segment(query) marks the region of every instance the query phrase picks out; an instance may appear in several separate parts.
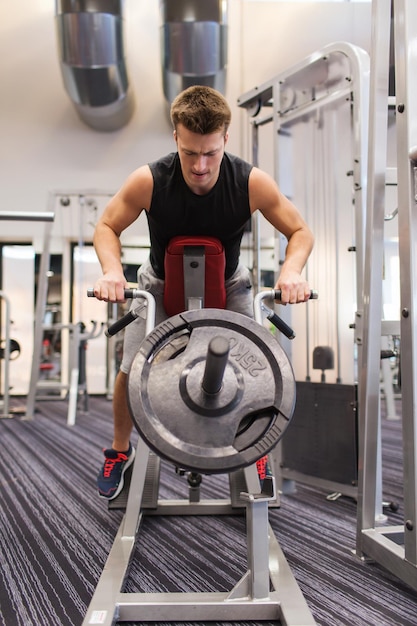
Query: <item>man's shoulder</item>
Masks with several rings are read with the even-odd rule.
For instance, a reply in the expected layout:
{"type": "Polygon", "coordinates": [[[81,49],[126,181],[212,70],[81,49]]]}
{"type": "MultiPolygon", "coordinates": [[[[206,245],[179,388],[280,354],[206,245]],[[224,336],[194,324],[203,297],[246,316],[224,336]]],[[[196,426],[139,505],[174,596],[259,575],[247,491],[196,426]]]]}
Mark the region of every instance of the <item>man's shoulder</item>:
{"type": "Polygon", "coordinates": [[[249,174],[253,167],[254,166],[244,159],[238,156],[228,152],[225,152],[224,159],[225,165],[231,170],[235,170],[233,171],[241,173],[244,175],[249,175],[249,174]]]}
{"type": "Polygon", "coordinates": [[[178,152],[172,152],[153,161],[148,164],[152,171],[161,170],[165,170],[173,168],[177,162],[177,158],[178,152]]]}

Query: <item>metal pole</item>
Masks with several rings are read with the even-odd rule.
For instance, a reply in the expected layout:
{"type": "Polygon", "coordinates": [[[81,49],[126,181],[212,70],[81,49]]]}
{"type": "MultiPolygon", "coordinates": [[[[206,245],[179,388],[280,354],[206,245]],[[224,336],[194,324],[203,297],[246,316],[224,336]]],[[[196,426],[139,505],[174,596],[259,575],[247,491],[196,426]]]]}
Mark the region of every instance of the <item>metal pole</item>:
{"type": "Polygon", "coordinates": [[[39,370],[41,358],[43,333],[43,325],[45,314],[48,285],[48,275],[50,260],[50,242],[54,217],[54,212],[44,214],[37,214],[47,216],[44,232],[43,243],[39,273],[35,315],[33,355],[30,382],[27,402],[25,419],[29,420],[33,419],[35,406],[36,388],[39,377],[39,370]]]}
{"type": "Polygon", "coordinates": [[[20,211],[12,212],[0,212],[0,221],[24,221],[47,222],[54,222],[54,212],[30,212],[28,211],[24,212],[20,211]]]}
{"type": "Polygon", "coordinates": [[[394,7],[396,97],[398,201],[400,273],[401,279],[401,339],[402,385],[403,463],[404,489],[404,514],[405,524],[404,543],[405,547],[404,562],[417,566],[417,500],[416,496],[417,482],[417,452],[416,448],[417,420],[416,410],[417,392],[416,374],[417,370],[417,297],[415,288],[417,277],[417,256],[416,252],[417,234],[417,116],[415,108],[417,95],[417,90],[415,78],[417,69],[417,8],[415,0],[395,0],[394,7]]]}
{"type": "MultiPolygon", "coordinates": [[[[260,265],[260,249],[261,245],[260,240],[260,223],[259,225],[260,218],[259,213],[257,210],[252,218],[252,231],[253,253],[253,271],[252,269],[254,291],[257,292],[259,289],[261,284],[260,265]]],[[[259,156],[258,152],[259,140],[259,134],[257,122],[253,122],[252,127],[252,162],[254,166],[258,167],[259,163],[259,156]]]]}
{"type": "Polygon", "coordinates": [[[382,321],[382,292],[384,245],[385,188],[388,115],[388,78],[391,0],[380,0],[372,5],[372,39],[369,118],[368,171],[366,237],[366,254],[364,259],[363,302],[363,326],[357,340],[362,346],[359,365],[359,416],[358,503],[357,554],[361,555],[363,551],[362,543],[363,539],[362,529],[374,527],[378,513],[378,509],[382,508],[381,479],[380,384],[380,360],[382,321]]]}
{"type": "Polygon", "coordinates": [[[5,330],[4,369],[4,384],[3,407],[3,413],[0,417],[9,417],[9,389],[10,385],[9,381],[10,377],[9,375],[10,369],[10,300],[7,296],[4,291],[0,291],[0,298],[4,299],[5,311],[5,330]]]}

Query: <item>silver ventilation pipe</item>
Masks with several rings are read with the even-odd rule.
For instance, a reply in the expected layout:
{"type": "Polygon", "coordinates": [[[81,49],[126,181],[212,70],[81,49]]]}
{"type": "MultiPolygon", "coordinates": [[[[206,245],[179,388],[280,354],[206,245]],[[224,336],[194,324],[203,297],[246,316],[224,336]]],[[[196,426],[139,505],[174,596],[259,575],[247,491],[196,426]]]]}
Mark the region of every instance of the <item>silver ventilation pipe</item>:
{"type": "Polygon", "coordinates": [[[123,47],[123,31],[122,8],[123,0],[56,0],[55,18],[61,71],[65,88],[81,120],[94,129],[101,131],[111,131],[119,129],[128,123],[134,111],[134,99],[128,80],[123,47]]]}
{"type": "Polygon", "coordinates": [[[227,31],[227,0],[160,0],[160,8],[162,24],[161,28],[162,66],[164,95],[169,105],[183,89],[196,84],[210,86],[221,92],[225,91],[226,81],[228,32],[227,31]]]}

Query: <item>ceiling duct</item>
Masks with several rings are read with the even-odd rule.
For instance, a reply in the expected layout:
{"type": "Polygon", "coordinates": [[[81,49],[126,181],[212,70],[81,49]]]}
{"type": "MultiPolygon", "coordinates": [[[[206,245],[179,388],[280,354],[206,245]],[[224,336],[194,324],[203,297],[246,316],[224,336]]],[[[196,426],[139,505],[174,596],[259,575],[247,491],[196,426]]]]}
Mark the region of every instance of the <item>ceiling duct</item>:
{"type": "Polygon", "coordinates": [[[128,123],[134,111],[134,99],[128,80],[123,47],[123,29],[122,8],[123,0],[56,0],[56,9],[55,14],[61,71],[65,88],[81,120],[94,129],[101,131],[111,131],[119,129],[128,123]]]}
{"type": "Polygon", "coordinates": [[[194,84],[206,85],[214,88],[221,92],[225,92],[227,60],[227,0],[160,0],[160,9],[162,22],[161,31],[163,87],[165,97],[169,104],[184,89],[194,84]]]}

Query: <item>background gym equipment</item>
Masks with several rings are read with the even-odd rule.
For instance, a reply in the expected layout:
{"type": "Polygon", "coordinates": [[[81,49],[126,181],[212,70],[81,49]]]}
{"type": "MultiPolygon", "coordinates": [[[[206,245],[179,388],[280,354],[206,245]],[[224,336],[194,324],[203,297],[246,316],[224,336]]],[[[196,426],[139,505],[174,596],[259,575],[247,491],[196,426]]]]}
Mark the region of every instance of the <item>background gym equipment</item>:
{"type": "MultiPolygon", "coordinates": [[[[291,365],[279,344],[258,321],[269,311],[274,319],[278,317],[263,304],[263,299],[279,297],[279,293],[271,289],[254,300],[255,319],[220,309],[194,309],[171,317],[148,332],[133,362],[128,381],[128,397],[133,419],[140,434],[124,518],[83,624],[112,624],[116,621],[249,621],[276,620],[279,624],[316,624],[268,523],[268,504],[275,498],[273,477],[264,478],[261,489],[255,463],[274,447],[286,430],[293,412],[295,384],[291,365]],[[152,482],[153,504],[146,503],[152,457],[149,448],[178,467],[187,469],[199,488],[200,473],[234,473],[243,467],[244,489],[222,509],[219,504],[190,501],[181,509],[175,504],[170,514],[203,514],[227,512],[236,507],[246,506],[248,570],[230,592],[202,593],[142,593],[128,594],[121,591],[138,534],[142,517],[149,509],[162,510],[156,491],[159,478],[152,482]]],[[[148,308],[147,321],[149,326],[151,294],[138,290],[126,290],[125,296],[145,297],[148,308]]],[[[136,318],[128,314],[122,322],[116,322],[118,329],[136,318]]],[[[289,336],[294,336],[293,329],[286,327],[289,336]]]]}
{"type": "Polygon", "coordinates": [[[65,397],[68,401],[68,413],[67,424],[70,426],[75,425],[77,410],[81,405],[84,412],[88,412],[88,395],[86,361],[86,351],[88,341],[99,337],[105,326],[92,320],[89,331],[83,322],[68,324],[54,324],[50,326],[43,323],[42,328],[43,333],[50,331],[57,333],[67,332],[69,341],[69,383],[63,383],[59,380],[50,379],[46,376],[41,377],[41,373],[46,371],[45,365],[50,365],[42,361],[39,365],[38,379],[34,382],[35,388],[34,401],[52,399],[64,391],[65,397]]]}
{"type": "MultiPolygon", "coordinates": [[[[44,318],[47,287],[47,273],[49,266],[51,232],[55,216],[53,212],[17,212],[0,212],[0,221],[16,221],[39,222],[45,223],[43,237],[43,243],[40,267],[36,304],[35,334],[39,331],[40,321],[44,318]]],[[[31,382],[38,378],[39,372],[38,368],[41,357],[41,342],[37,343],[35,342],[32,362],[31,375],[31,382]]],[[[8,364],[5,371],[7,379],[4,380],[4,408],[3,412],[4,416],[9,416],[9,387],[8,364]]],[[[34,396],[30,393],[27,398],[26,415],[27,418],[32,418],[34,407],[34,396]]],[[[9,330],[10,316],[6,321],[6,339],[9,338],[9,330]]]]}
{"type": "Polygon", "coordinates": [[[297,401],[290,428],[285,438],[285,445],[281,445],[279,461],[280,465],[279,474],[283,480],[283,493],[287,494],[296,492],[296,483],[315,485],[330,493],[326,496],[329,500],[342,495],[357,498],[358,458],[357,421],[358,417],[357,398],[357,390],[354,386],[334,383],[297,381],[296,386],[297,401]]]}
{"type": "Polygon", "coordinates": [[[313,351],[313,369],[321,370],[321,382],[325,382],[325,371],[328,370],[334,369],[334,353],[333,349],[329,346],[316,346],[313,351]]]}
{"type": "MultiPolygon", "coordinates": [[[[28,373],[22,393],[26,396],[25,420],[34,419],[36,401],[40,396],[39,391],[45,391],[44,346],[44,340],[52,334],[60,334],[59,341],[60,349],[55,360],[61,375],[47,383],[55,386],[51,393],[60,395],[63,400],[69,399],[69,390],[77,390],[77,380],[79,384],[80,395],[84,395],[84,408],[88,397],[84,394],[83,383],[78,380],[73,365],[82,354],[78,354],[78,346],[86,340],[96,338],[90,345],[84,378],[89,380],[89,391],[93,393],[104,393],[106,389],[106,373],[107,343],[104,337],[100,338],[100,323],[107,320],[107,310],[93,329],[89,323],[75,320],[91,320],[86,306],[79,306],[80,290],[85,293],[82,280],[93,264],[87,254],[83,255],[85,234],[93,232],[97,216],[113,193],[109,191],[89,190],[80,191],[66,190],[49,193],[48,205],[51,210],[45,213],[0,213],[0,219],[46,222],[41,242],[36,241],[39,263],[35,262],[35,247],[31,247],[34,267],[30,267],[27,274],[31,291],[33,285],[32,272],[36,275],[37,266],[38,281],[35,288],[36,296],[36,307],[33,323],[28,324],[28,336],[24,343],[18,338],[23,349],[20,359],[24,360],[28,352],[32,356],[27,365],[28,373]],[[58,323],[50,313],[49,297],[53,297],[54,308],[58,310],[58,323]],[[59,276],[52,274],[59,258],[59,276]],[[99,390],[94,384],[99,376],[101,386],[99,390]],[[73,244],[78,240],[78,247],[73,244]],[[84,324],[84,329],[77,325],[84,324]],[[51,256],[51,247],[54,252],[51,256]]],[[[5,258],[3,251],[2,280],[10,285],[13,280],[13,259],[5,258]]],[[[69,406],[68,423],[74,423],[75,416],[74,402],[69,406]]],[[[33,294],[28,299],[28,314],[32,323],[33,294]]],[[[13,374],[13,363],[11,369],[10,385],[15,389],[13,374]]],[[[25,292],[16,288],[15,299],[25,292]]],[[[20,309],[23,304],[19,298],[20,309]]]]}
{"type": "Polygon", "coordinates": [[[417,97],[417,86],[414,78],[417,71],[417,57],[415,47],[417,36],[417,5],[414,0],[384,0],[372,3],[373,13],[370,119],[368,178],[366,246],[363,309],[358,319],[361,348],[359,355],[359,471],[357,532],[356,553],[362,559],[372,558],[417,590],[417,457],[416,440],[417,426],[416,403],[417,392],[416,359],[417,314],[415,296],[417,273],[415,248],[417,239],[416,204],[417,190],[417,132],[415,104],[417,97]],[[381,447],[380,378],[381,337],[384,333],[382,302],[382,283],[384,264],[384,247],[385,183],[387,160],[389,74],[390,43],[395,43],[395,118],[397,143],[398,214],[399,251],[401,286],[401,301],[400,305],[403,462],[404,488],[404,523],[396,526],[383,527],[375,525],[375,510],[378,504],[379,452],[381,447]],[[391,38],[391,14],[394,26],[391,38]]]}
{"type": "MultiPolygon", "coordinates": [[[[335,42],[313,53],[300,62],[241,95],[238,100],[239,107],[246,109],[253,163],[262,168],[271,168],[271,156],[274,177],[282,190],[300,209],[315,235],[315,246],[306,269],[308,282],[325,286],[326,295],[313,307],[287,307],[279,313],[288,324],[297,328],[297,335],[305,349],[292,350],[291,344],[284,339],[280,339],[291,360],[297,380],[319,381],[319,374],[312,370],[312,354],[315,346],[329,346],[334,350],[335,370],[328,373],[328,382],[356,383],[355,349],[351,324],[355,303],[361,301],[363,272],[366,176],[369,78],[369,56],[364,50],[345,42],[335,42]]],[[[272,232],[275,241],[274,266],[278,268],[284,257],[286,242],[283,236],[272,232]]],[[[257,212],[254,216],[253,241],[254,256],[259,255],[258,223],[264,226],[262,217],[257,212]]],[[[259,271],[259,257],[253,267],[259,271]]],[[[256,291],[260,286],[254,281],[256,291]]]]}
{"type": "MultiPolygon", "coordinates": [[[[5,340],[0,340],[0,359],[4,359],[8,358],[11,360],[15,360],[20,354],[21,350],[20,345],[16,340],[12,339],[8,340],[4,339],[5,340]]],[[[3,297],[3,294],[0,294],[0,297],[3,297]]]]}
{"type": "Polygon", "coordinates": [[[3,398],[1,405],[3,410],[0,415],[3,417],[9,417],[9,395],[10,391],[9,374],[9,362],[11,357],[10,320],[10,301],[6,294],[2,291],[0,291],[0,302],[4,303],[4,327],[5,329],[4,334],[5,338],[1,343],[0,359],[4,359],[4,363],[3,367],[4,371],[3,378],[4,383],[3,398]]]}
{"type": "Polygon", "coordinates": [[[4,361],[4,364],[0,363],[0,371],[2,365],[4,372],[3,376],[4,384],[4,393],[2,394],[0,389],[0,407],[2,407],[2,411],[0,413],[0,417],[9,417],[21,412],[15,406],[12,412],[10,409],[9,402],[10,387],[9,384],[10,377],[9,375],[10,361],[17,359],[19,356],[21,351],[20,344],[15,340],[9,338],[10,330],[10,301],[5,294],[0,289],[0,302],[4,301],[5,321],[5,339],[0,340],[0,361],[4,361]]]}
{"type": "MultiPolygon", "coordinates": [[[[272,140],[275,178],[283,191],[303,210],[306,219],[315,234],[316,244],[307,267],[307,277],[310,283],[325,285],[326,296],[315,307],[288,307],[280,313],[289,324],[297,327],[298,338],[305,349],[292,350],[291,344],[283,336],[280,341],[291,359],[300,392],[318,400],[319,416],[301,402],[296,407],[293,421],[313,445],[309,446],[307,460],[290,436],[284,439],[270,456],[279,488],[285,492],[294,491],[294,480],[313,484],[351,496],[356,493],[357,487],[352,467],[357,461],[357,441],[349,435],[345,438],[333,437],[333,445],[342,445],[338,459],[344,459],[343,471],[336,470],[330,456],[324,454],[325,437],[313,424],[319,425],[328,435],[337,433],[335,420],[341,419],[340,429],[355,433],[357,378],[356,348],[352,328],[352,312],[345,302],[360,303],[362,296],[363,274],[366,176],[369,78],[369,57],[364,50],[343,41],[325,46],[296,65],[240,96],[238,104],[247,111],[251,132],[252,159],[255,165],[263,167],[264,143],[272,140]],[[325,376],[327,381],[325,388],[317,385],[325,376]],[[334,409],[335,400],[338,408],[344,407],[341,412],[334,409]],[[327,383],[336,385],[332,390],[328,389],[327,383]],[[291,463],[283,466],[283,458],[291,463]]],[[[277,234],[275,266],[283,257],[286,242],[277,234]]],[[[254,249],[259,250],[257,235],[258,225],[254,224],[254,249]]]]}

